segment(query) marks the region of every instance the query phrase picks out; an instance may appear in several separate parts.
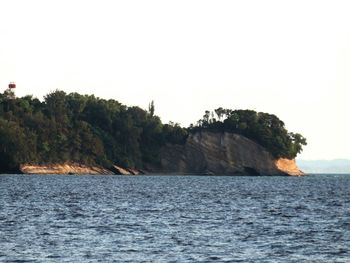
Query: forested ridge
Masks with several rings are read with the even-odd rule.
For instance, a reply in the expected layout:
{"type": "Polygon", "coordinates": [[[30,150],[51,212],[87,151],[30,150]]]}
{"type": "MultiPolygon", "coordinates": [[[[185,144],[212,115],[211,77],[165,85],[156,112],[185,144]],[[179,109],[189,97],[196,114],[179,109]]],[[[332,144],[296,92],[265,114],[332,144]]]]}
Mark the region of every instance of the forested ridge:
{"type": "Polygon", "coordinates": [[[214,110],[214,112],[206,111],[202,119],[197,122],[197,125],[191,125],[190,130],[192,133],[204,130],[216,132],[230,132],[240,134],[254,141],[263,146],[276,158],[283,158],[294,159],[302,150],[303,146],[307,145],[306,139],[299,133],[288,132],[283,121],[280,120],[276,115],[250,110],[238,110],[224,109],[220,107],[220,108],[214,110]]]}
{"type": "Polygon", "coordinates": [[[43,164],[52,163],[74,162],[90,165],[99,165],[106,167],[116,164],[126,167],[133,167],[144,168],[147,164],[158,165],[161,146],[168,144],[185,144],[188,134],[205,130],[216,132],[233,132],[241,134],[261,144],[276,157],[294,158],[301,150],[306,141],[300,134],[289,133],[284,127],[284,123],[273,115],[247,110],[230,110],[219,108],[212,112],[206,111],[202,119],[186,129],[175,123],[163,124],[159,117],[155,115],[155,107],[152,101],[147,111],[138,107],[128,107],[115,100],[98,98],[92,95],[81,95],[77,93],[67,94],[63,91],[57,90],[46,95],[42,101],[31,96],[17,98],[8,90],[0,95],[0,171],[15,171],[20,164],[27,163],[43,164]]]}

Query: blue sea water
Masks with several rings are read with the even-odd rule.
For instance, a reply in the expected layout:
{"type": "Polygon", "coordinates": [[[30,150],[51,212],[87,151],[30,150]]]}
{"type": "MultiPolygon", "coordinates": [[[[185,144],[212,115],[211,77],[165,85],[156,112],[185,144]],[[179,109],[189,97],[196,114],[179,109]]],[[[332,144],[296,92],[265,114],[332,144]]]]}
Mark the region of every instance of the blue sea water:
{"type": "Polygon", "coordinates": [[[257,177],[193,176],[126,176],[0,175],[0,262],[350,262],[350,175],[312,175],[304,177],[257,177]]]}

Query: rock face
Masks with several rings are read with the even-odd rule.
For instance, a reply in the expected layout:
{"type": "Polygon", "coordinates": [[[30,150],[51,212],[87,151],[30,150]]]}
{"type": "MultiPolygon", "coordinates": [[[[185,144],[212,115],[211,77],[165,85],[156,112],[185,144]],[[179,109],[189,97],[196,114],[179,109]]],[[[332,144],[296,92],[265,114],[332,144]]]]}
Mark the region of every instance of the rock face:
{"type": "Polygon", "coordinates": [[[114,173],[109,170],[101,167],[89,166],[78,164],[73,164],[75,163],[71,164],[57,164],[39,165],[25,164],[20,167],[21,172],[25,173],[26,174],[93,174],[91,175],[96,174],[110,175],[114,173]]]}
{"type": "Polygon", "coordinates": [[[297,166],[295,160],[284,159],[280,158],[275,163],[278,169],[283,172],[287,173],[288,175],[299,176],[305,175],[297,166]]]}
{"type": "MultiPolygon", "coordinates": [[[[264,147],[245,137],[237,134],[229,133],[200,132],[189,136],[184,145],[168,145],[162,148],[160,156],[161,158],[159,167],[148,167],[149,173],[170,174],[221,175],[287,175],[300,176],[305,174],[297,168],[295,160],[281,159],[275,159],[264,147]]],[[[141,170],[126,168],[114,165],[109,169],[94,166],[90,166],[74,163],[68,164],[55,164],[41,165],[25,164],[20,167],[21,172],[28,174],[100,174],[109,175],[113,174],[128,175],[139,175],[147,173],[141,170]]]]}
{"type": "Polygon", "coordinates": [[[78,174],[101,175],[111,175],[115,174],[120,175],[141,175],[145,173],[144,171],[138,169],[126,168],[121,167],[116,165],[114,165],[108,169],[101,167],[93,166],[89,166],[81,164],[75,163],[70,163],[68,164],[48,164],[44,165],[28,164],[24,164],[20,166],[20,172],[27,174],[78,174]]]}
{"type": "Polygon", "coordinates": [[[120,166],[114,165],[111,168],[111,169],[115,174],[120,175],[140,175],[145,174],[145,172],[139,169],[129,168],[124,168],[120,166]]]}
{"type": "Polygon", "coordinates": [[[161,152],[161,164],[159,169],[153,170],[160,173],[191,174],[226,175],[291,175],[298,176],[305,175],[298,168],[294,160],[282,159],[276,160],[264,147],[245,137],[237,134],[227,133],[200,132],[189,136],[185,145],[169,145],[163,148],[161,152]]]}

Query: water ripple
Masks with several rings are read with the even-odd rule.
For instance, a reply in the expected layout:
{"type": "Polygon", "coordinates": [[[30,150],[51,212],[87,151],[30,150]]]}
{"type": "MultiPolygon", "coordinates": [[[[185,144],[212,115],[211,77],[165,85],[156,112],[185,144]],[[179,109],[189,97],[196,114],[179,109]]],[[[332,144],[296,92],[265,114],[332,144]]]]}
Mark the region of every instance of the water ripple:
{"type": "Polygon", "coordinates": [[[350,175],[318,175],[301,178],[275,177],[232,177],[158,176],[130,177],[114,176],[38,176],[4,175],[0,177],[0,262],[7,262],[166,262],[350,262],[350,175]]]}

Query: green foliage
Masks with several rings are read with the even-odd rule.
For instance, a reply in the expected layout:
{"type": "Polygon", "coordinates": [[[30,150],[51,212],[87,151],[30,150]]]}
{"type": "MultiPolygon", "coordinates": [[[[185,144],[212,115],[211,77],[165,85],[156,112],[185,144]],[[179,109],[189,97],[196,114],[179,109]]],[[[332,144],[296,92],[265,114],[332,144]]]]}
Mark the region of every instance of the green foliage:
{"type": "Polygon", "coordinates": [[[44,163],[65,162],[69,161],[92,165],[101,165],[107,167],[115,163],[128,167],[136,167],[141,168],[147,163],[155,164],[159,163],[159,157],[160,147],[167,143],[185,143],[186,130],[177,125],[173,126],[163,125],[158,117],[154,115],[154,101],[150,102],[148,112],[138,107],[127,107],[114,100],[106,100],[76,93],[67,94],[62,91],[57,90],[45,96],[43,102],[31,96],[16,98],[7,94],[0,94],[0,171],[12,171],[18,169],[18,165],[24,163],[44,163]]]}
{"type": "Polygon", "coordinates": [[[209,111],[205,111],[203,118],[197,122],[197,126],[192,126],[190,129],[191,132],[196,132],[202,130],[208,130],[222,132],[231,132],[240,134],[255,141],[263,146],[277,158],[282,157],[291,159],[296,157],[296,155],[302,151],[302,146],[307,144],[305,138],[299,134],[290,133],[286,130],[283,122],[274,115],[260,112],[256,112],[252,110],[232,110],[219,108],[210,113],[209,111]],[[213,116],[215,111],[217,119],[213,116]]]}

